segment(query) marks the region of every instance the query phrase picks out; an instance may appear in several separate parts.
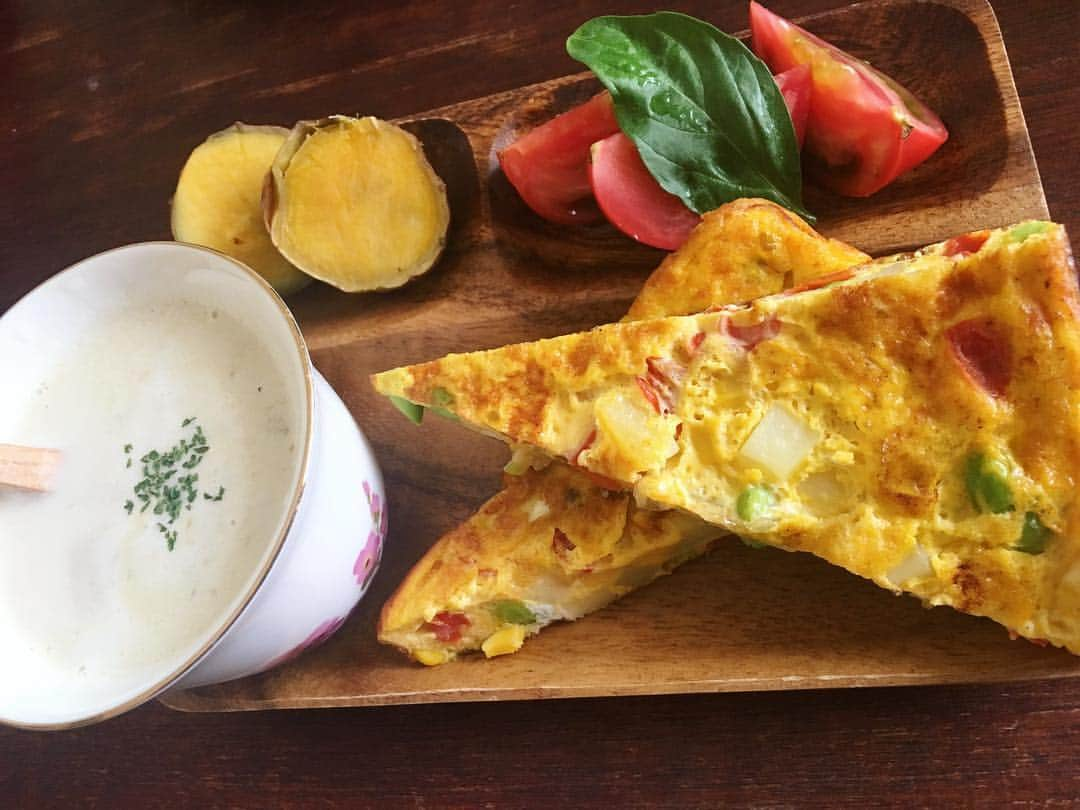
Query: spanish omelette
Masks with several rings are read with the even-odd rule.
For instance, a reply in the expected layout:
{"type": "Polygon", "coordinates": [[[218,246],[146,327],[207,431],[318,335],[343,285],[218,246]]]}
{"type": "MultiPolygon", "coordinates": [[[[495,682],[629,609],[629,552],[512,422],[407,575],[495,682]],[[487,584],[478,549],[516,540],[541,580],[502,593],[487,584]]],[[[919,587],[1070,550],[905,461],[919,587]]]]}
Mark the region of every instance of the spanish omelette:
{"type": "MultiPolygon", "coordinates": [[[[382,608],[377,637],[429,665],[443,663],[464,651],[482,649],[488,657],[517,651],[526,638],[553,621],[578,619],[701,554],[722,531],[679,512],[639,510],[628,493],[616,493],[595,484],[586,473],[561,462],[532,470],[526,452],[509,465],[518,475],[507,475],[507,485],[466,522],[440,538],[416,564],[382,608]]],[[[668,256],[647,281],[625,320],[694,312],[712,305],[747,300],[867,261],[869,257],[847,244],[820,236],[797,216],[769,201],[743,198],[707,214],[683,247],[668,256]]]]}
{"type": "Polygon", "coordinates": [[[791,551],[809,551],[891,590],[996,620],[1015,634],[1080,651],[1080,540],[1074,495],[1080,463],[1080,296],[1066,231],[1053,223],[1029,222],[1005,229],[967,234],[904,257],[712,313],[602,326],[590,332],[447,358],[374,375],[377,390],[418,404],[447,406],[465,424],[580,466],[610,488],[631,490],[639,507],[679,509],[747,538],[791,551]]]}

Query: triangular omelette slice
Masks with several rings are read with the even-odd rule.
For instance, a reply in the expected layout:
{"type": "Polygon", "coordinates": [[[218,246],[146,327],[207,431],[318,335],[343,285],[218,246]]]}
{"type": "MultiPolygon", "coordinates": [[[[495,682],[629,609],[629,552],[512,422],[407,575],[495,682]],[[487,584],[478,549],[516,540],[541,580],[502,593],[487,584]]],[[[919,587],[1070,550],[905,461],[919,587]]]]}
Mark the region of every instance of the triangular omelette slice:
{"type": "Polygon", "coordinates": [[[583,472],[560,462],[508,478],[506,486],[463,524],[442,537],[412,569],[382,610],[378,633],[380,641],[396,646],[426,665],[442,664],[465,651],[482,650],[489,657],[518,651],[525,639],[554,621],[579,619],[702,554],[723,531],[689,515],[673,510],[653,511],[635,507],[631,494],[606,491],[592,483],[583,472]]]}
{"type": "Polygon", "coordinates": [[[631,488],[638,504],[682,510],[739,535],[789,550],[809,551],[887,588],[997,620],[1016,634],[1080,651],[1080,544],[1075,487],[1080,470],[1080,297],[1066,233],[1052,223],[1028,222],[1009,229],[968,234],[865,272],[710,313],[606,326],[581,334],[462,355],[375,375],[377,389],[422,405],[440,404],[474,427],[580,466],[613,488],[631,488]]]}
{"type": "MultiPolygon", "coordinates": [[[[383,607],[378,627],[378,639],[429,665],[442,663],[465,651],[482,649],[489,656],[515,652],[527,637],[553,621],[578,619],[700,555],[723,531],[681,512],[638,509],[629,493],[616,493],[597,486],[584,471],[558,462],[538,470],[528,468],[525,452],[509,464],[505,487],[464,523],[440,538],[411,570],[383,607]]],[[[711,305],[744,301],[868,261],[869,257],[843,242],[822,237],[796,216],[768,201],[744,198],[709,213],[681,249],[669,255],[648,280],[626,319],[697,312],[711,305]]]]}

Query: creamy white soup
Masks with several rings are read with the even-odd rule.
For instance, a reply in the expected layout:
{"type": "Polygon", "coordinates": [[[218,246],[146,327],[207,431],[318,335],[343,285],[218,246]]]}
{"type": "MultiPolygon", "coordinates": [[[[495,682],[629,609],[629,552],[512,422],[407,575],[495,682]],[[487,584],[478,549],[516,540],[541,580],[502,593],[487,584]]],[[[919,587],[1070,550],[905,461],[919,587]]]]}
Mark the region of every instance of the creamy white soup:
{"type": "Polygon", "coordinates": [[[191,300],[135,301],[91,327],[9,403],[1,441],[61,449],[64,457],[51,493],[37,494],[0,490],[0,646],[19,661],[19,672],[3,676],[4,690],[23,690],[25,701],[50,706],[108,704],[171,673],[198,650],[239,603],[286,518],[297,480],[303,440],[301,402],[287,384],[281,359],[245,325],[221,309],[191,300]]]}

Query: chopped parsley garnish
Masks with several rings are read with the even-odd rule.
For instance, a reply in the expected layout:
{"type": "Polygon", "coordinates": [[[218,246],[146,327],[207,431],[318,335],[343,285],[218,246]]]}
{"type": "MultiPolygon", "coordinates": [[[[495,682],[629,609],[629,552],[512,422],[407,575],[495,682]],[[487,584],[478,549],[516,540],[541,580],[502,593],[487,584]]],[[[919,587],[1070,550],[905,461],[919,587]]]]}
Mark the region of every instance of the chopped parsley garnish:
{"type": "Polygon", "coordinates": [[[158,523],[157,526],[160,532],[163,534],[166,541],[168,550],[173,551],[177,537],[177,533],[176,530],[169,530],[164,524],[158,523]]]}
{"type": "MultiPolygon", "coordinates": [[[[164,519],[156,525],[164,537],[169,551],[174,549],[177,538],[177,530],[171,527],[183,511],[190,511],[199,494],[199,474],[191,471],[200,464],[210,447],[201,425],[196,425],[191,433],[167,450],[150,450],[139,458],[142,478],[133,487],[134,496],[141,504],[140,513],[150,510],[164,519]]],[[[204,499],[217,502],[223,499],[226,489],[220,485],[215,496],[203,491],[204,499]]],[[[135,505],[135,501],[127,500],[124,504],[125,511],[132,515],[135,505]]],[[[197,421],[196,416],[184,419],[180,427],[187,428],[197,421]]],[[[127,443],[124,447],[125,454],[130,454],[133,446],[127,443]]],[[[125,466],[131,467],[131,457],[125,466]]]]}

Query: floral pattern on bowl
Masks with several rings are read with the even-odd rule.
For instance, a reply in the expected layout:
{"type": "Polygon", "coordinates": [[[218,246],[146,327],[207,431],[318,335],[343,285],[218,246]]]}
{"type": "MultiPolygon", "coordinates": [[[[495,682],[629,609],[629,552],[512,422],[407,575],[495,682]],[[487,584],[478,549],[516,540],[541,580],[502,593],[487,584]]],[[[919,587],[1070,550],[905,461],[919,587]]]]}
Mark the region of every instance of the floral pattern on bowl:
{"type": "Polygon", "coordinates": [[[271,669],[292,660],[308,650],[325,642],[340,628],[345,621],[346,617],[342,616],[329,619],[319,624],[305,640],[267,664],[266,669],[271,669]]]}
{"type": "Polygon", "coordinates": [[[366,590],[378,567],[387,530],[387,515],[383,499],[379,492],[375,491],[368,481],[363,481],[363,490],[368,503],[371,514],[371,527],[365,544],[354,564],[353,571],[356,581],[362,589],[366,590]]]}

